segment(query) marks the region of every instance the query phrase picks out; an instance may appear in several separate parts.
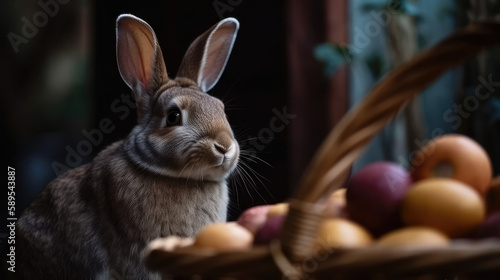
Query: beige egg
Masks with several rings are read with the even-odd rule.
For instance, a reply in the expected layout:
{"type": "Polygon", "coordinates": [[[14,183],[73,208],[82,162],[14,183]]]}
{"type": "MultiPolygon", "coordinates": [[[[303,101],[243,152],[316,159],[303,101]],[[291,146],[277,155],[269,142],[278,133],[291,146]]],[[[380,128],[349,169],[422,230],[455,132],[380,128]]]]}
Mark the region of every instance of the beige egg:
{"type": "Polygon", "coordinates": [[[318,234],[317,245],[316,243],[317,248],[348,248],[363,247],[372,244],[373,238],[369,232],[364,228],[356,223],[343,218],[328,218],[323,221],[320,227],[318,234]]]}
{"type": "Polygon", "coordinates": [[[202,229],[197,235],[194,242],[193,247],[214,249],[220,251],[225,251],[242,250],[250,248],[253,242],[253,236],[248,230],[234,222],[228,223],[219,223],[211,224],[202,229]]]}
{"type": "Polygon", "coordinates": [[[282,202],[284,203],[279,203],[275,204],[270,207],[268,212],[267,215],[268,218],[276,217],[285,215],[288,213],[289,207],[289,203],[282,202]]]}
{"type": "Polygon", "coordinates": [[[392,247],[417,248],[426,248],[443,247],[448,246],[449,242],[449,238],[443,233],[433,228],[427,227],[416,226],[412,227],[407,227],[395,230],[388,233],[382,236],[376,241],[375,246],[386,247],[392,247]]]}

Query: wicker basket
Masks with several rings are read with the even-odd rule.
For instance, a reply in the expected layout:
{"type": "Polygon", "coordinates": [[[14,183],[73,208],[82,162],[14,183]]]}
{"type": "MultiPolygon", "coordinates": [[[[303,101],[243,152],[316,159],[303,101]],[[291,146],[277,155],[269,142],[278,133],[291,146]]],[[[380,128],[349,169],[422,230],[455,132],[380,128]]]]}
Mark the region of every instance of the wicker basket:
{"type": "Polygon", "coordinates": [[[500,279],[500,241],[494,240],[471,243],[455,243],[447,248],[406,250],[402,249],[374,248],[332,250],[315,254],[312,249],[320,222],[326,198],[346,180],[351,166],[369,142],[406,104],[447,70],[462,63],[485,49],[500,43],[500,21],[485,21],[476,23],[456,32],[432,48],[418,55],[389,74],[361,103],[346,114],[320,147],[300,182],[295,196],[289,200],[290,209],[280,238],[269,246],[255,247],[246,251],[230,252],[216,252],[174,245],[156,246],[148,250],[145,257],[146,266],[153,271],[160,271],[166,275],[191,276],[196,275],[209,278],[264,279],[375,279],[500,279]]]}

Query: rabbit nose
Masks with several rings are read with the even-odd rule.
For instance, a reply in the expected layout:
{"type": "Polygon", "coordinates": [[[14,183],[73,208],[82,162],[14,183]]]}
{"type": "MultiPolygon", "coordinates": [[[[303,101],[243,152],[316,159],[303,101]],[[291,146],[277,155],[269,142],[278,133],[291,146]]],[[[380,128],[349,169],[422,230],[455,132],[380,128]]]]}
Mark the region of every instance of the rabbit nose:
{"type": "Polygon", "coordinates": [[[224,155],[225,154],[228,152],[228,149],[221,145],[217,143],[214,143],[214,146],[217,151],[224,155]]]}

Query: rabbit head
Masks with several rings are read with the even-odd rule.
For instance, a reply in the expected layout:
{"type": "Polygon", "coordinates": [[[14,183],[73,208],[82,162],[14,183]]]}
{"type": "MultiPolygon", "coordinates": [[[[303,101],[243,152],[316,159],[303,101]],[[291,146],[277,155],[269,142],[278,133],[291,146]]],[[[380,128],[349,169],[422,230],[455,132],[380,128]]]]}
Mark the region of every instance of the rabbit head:
{"type": "Polygon", "coordinates": [[[206,93],[217,83],[224,69],[234,43],[239,26],[238,20],[231,18],[222,20],[197,38],[189,47],[181,63],[177,76],[173,79],[169,78],[158,41],[152,28],[144,21],[132,15],[121,15],[117,20],[117,59],[120,75],[134,93],[137,106],[138,124],[124,141],[124,152],[133,163],[158,175],[198,180],[217,181],[224,180],[233,171],[237,164],[240,150],[226,117],[223,103],[218,99],[206,93]]]}

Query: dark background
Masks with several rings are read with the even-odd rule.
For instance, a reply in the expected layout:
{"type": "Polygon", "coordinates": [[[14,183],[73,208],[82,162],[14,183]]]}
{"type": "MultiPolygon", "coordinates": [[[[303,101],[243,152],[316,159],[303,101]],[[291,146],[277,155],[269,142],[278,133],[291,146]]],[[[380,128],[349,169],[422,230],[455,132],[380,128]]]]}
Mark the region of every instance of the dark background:
{"type": "MultiPolygon", "coordinates": [[[[88,155],[78,159],[77,165],[88,162],[108,145],[125,137],[137,122],[134,111],[124,118],[112,109],[112,104],[131,92],[119,75],[116,63],[115,20],[121,13],[131,13],[143,19],[152,26],[159,40],[170,77],[174,77],[186,49],[195,38],[223,18],[232,16],[240,21],[240,30],[226,68],[219,82],[209,93],[225,101],[227,115],[242,149],[247,150],[255,149],[250,140],[268,143],[257,154],[261,161],[242,156],[241,165],[249,175],[234,176],[230,182],[231,200],[228,219],[232,220],[250,206],[280,202],[290,196],[310,158],[326,135],[352,104],[352,95],[365,93],[353,92],[349,69],[359,67],[359,63],[342,66],[335,75],[325,75],[325,65],[315,55],[318,46],[326,43],[351,44],[354,27],[365,27],[364,21],[355,21],[354,15],[366,15],[385,7],[371,7],[365,11],[353,8],[354,2],[359,5],[378,1],[226,0],[103,1],[91,0],[40,0],[45,3],[65,1],[32,38],[21,44],[16,52],[8,37],[10,33],[21,34],[25,18],[32,23],[34,15],[43,11],[37,0],[7,0],[0,2],[0,88],[2,99],[0,106],[0,122],[4,143],[3,155],[4,165],[16,168],[16,217],[20,214],[57,174],[52,167],[54,163],[67,164],[68,148],[73,149],[86,139],[83,132],[97,130],[102,120],[108,118],[115,128],[111,133],[104,133],[102,141],[92,148],[88,155]],[[270,122],[275,116],[274,110],[282,112],[284,108],[289,113],[298,115],[282,132],[274,133],[272,139],[262,139],[262,131],[270,127],[270,122]]],[[[465,121],[459,132],[479,140],[490,153],[497,175],[499,170],[500,96],[495,92],[488,110],[483,108],[465,121]]],[[[474,61],[462,68],[464,74],[455,81],[463,91],[452,92],[455,87],[447,87],[442,94],[453,95],[457,104],[461,104],[466,94],[473,94],[478,82],[478,63],[474,61]]],[[[470,22],[470,0],[454,1],[450,11],[440,11],[457,19],[456,29],[470,22]]],[[[388,52],[384,31],[364,50],[367,54],[377,48],[388,52]]],[[[428,21],[440,15],[426,12],[426,1],[408,1],[422,4],[418,8],[428,21]]],[[[1,245],[5,244],[7,235],[4,227],[0,232],[1,245]]],[[[497,61],[500,56],[497,51],[485,60],[497,61]]],[[[489,13],[498,14],[500,3],[493,9],[484,9],[489,13]]],[[[392,149],[391,141],[381,143],[385,148],[392,149]]],[[[1,210],[2,221],[6,221],[7,211],[1,210]]],[[[375,83],[377,79],[363,79],[364,83],[375,83]]],[[[425,108],[423,114],[430,113],[432,105],[425,108]]],[[[485,73],[495,73],[496,65],[485,73]]],[[[434,115],[445,113],[434,110],[434,115]]],[[[436,30],[443,29],[437,23],[436,30]]],[[[431,120],[440,123],[443,119],[431,120]]]]}

